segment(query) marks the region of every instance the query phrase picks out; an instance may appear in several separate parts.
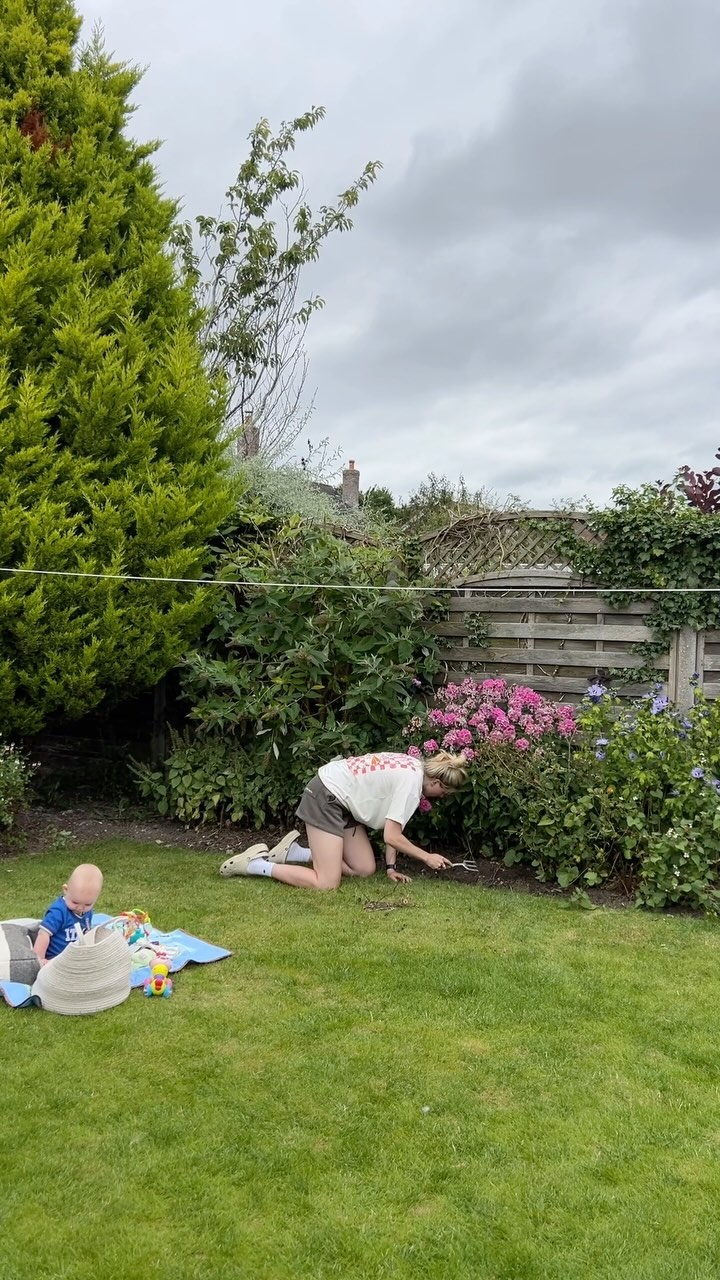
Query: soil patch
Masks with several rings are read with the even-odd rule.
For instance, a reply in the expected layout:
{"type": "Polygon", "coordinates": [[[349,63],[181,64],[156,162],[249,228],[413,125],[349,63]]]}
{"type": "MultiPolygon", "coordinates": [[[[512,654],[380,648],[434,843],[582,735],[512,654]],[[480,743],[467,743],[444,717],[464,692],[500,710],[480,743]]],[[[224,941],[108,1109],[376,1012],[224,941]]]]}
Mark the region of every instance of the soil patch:
{"type": "MultiPolygon", "coordinates": [[[[54,848],[71,847],[79,850],[85,845],[105,840],[125,840],[162,846],[187,848],[223,859],[253,843],[265,840],[271,848],[286,831],[281,827],[270,827],[259,830],[250,830],[233,824],[187,826],[178,821],[136,811],[119,813],[117,805],[97,803],[75,807],[36,806],[19,816],[12,840],[2,851],[7,854],[40,854],[54,848]]],[[[525,867],[509,867],[478,856],[476,870],[469,871],[458,866],[438,874],[421,868],[410,860],[401,861],[401,869],[414,878],[438,877],[469,885],[560,898],[569,896],[556,885],[540,883],[525,867]]],[[[632,896],[619,890],[589,889],[588,896],[594,905],[621,908],[632,906],[632,896]]],[[[462,858],[467,855],[455,850],[448,850],[447,856],[462,858]]]]}

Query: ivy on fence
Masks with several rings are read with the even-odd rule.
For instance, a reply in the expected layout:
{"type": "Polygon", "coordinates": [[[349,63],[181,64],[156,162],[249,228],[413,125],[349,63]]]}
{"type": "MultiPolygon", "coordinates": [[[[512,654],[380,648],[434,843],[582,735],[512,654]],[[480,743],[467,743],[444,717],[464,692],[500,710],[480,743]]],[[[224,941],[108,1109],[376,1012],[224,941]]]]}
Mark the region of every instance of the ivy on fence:
{"type": "MultiPolygon", "coordinates": [[[[715,588],[720,586],[720,518],[693,505],[682,486],[645,485],[635,490],[624,486],[614,490],[613,505],[605,509],[589,509],[588,522],[597,539],[591,542],[579,536],[574,527],[560,516],[555,524],[558,552],[582,577],[599,585],[610,584],[602,595],[612,607],[621,611],[631,601],[651,600],[652,606],[646,620],[654,639],[636,644],[633,649],[649,661],[641,677],[653,678],[652,660],[665,653],[675,632],[685,626],[697,631],[720,628],[720,592],[689,591],[685,588],[715,588]],[[666,594],[651,594],[661,588],[666,594]]],[[[631,677],[637,680],[639,673],[635,668],[631,677]]]]}

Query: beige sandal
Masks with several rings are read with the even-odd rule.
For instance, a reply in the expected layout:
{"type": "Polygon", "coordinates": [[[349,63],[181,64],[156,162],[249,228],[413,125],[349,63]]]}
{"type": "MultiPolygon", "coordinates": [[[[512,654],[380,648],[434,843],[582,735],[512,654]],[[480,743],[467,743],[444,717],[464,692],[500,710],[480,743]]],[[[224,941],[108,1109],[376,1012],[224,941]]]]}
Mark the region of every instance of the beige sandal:
{"type": "Polygon", "coordinates": [[[256,858],[267,857],[269,852],[267,844],[263,842],[252,846],[246,850],[226,860],[219,869],[219,874],[224,877],[248,876],[248,863],[256,858]]]}
{"type": "Polygon", "coordinates": [[[299,831],[293,830],[285,835],[273,848],[268,851],[267,856],[268,860],[277,864],[282,864],[286,863],[288,853],[293,844],[299,839],[299,831]]]}

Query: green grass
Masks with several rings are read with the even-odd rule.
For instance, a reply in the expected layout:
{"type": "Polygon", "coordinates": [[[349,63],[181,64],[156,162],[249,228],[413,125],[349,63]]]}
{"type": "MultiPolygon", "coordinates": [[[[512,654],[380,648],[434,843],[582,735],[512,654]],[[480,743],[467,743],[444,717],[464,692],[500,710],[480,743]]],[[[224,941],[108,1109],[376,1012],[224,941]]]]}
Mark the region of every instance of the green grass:
{"type": "MultiPolygon", "coordinates": [[[[208,855],[114,843],[88,850],[107,873],[102,910],[144,906],[161,927],[181,926],[235,950],[232,960],[179,974],[172,1000],[148,1002],[136,993],[118,1010],[85,1020],[0,1008],[3,1107],[0,1149],[0,1280],[74,1280],[91,1275],[118,1280],[305,1280],[425,1280],[716,1280],[720,1269],[720,1037],[718,1032],[720,933],[713,923],[624,912],[574,912],[553,901],[432,882],[411,885],[412,910],[365,912],[361,903],[390,893],[384,880],[345,885],[335,896],[295,893],[261,880],[221,882],[208,855]]],[[[0,864],[0,915],[37,914],[57,892],[74,858],[67,852],[0,864]]]]}

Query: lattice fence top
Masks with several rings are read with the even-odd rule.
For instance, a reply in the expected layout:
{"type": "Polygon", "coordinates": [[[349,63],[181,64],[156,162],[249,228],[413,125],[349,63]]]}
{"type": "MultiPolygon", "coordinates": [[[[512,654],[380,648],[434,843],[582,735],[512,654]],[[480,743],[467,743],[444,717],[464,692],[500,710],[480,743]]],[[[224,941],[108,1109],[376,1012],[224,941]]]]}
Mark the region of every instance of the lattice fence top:
{"type": "Polygon", "coordinates": [[[564,569],[569,567],[558,551],[556,525],[559,520],[567,523],[577,535],[592,541],[597,539],[590,527],[588,514],[580,512],[526,511],[481,514],[462,518],[441,530],[422,537],[426,572],[460,583],[469,577],[524,567],[532,568],[541,567],[564,569]]]}

